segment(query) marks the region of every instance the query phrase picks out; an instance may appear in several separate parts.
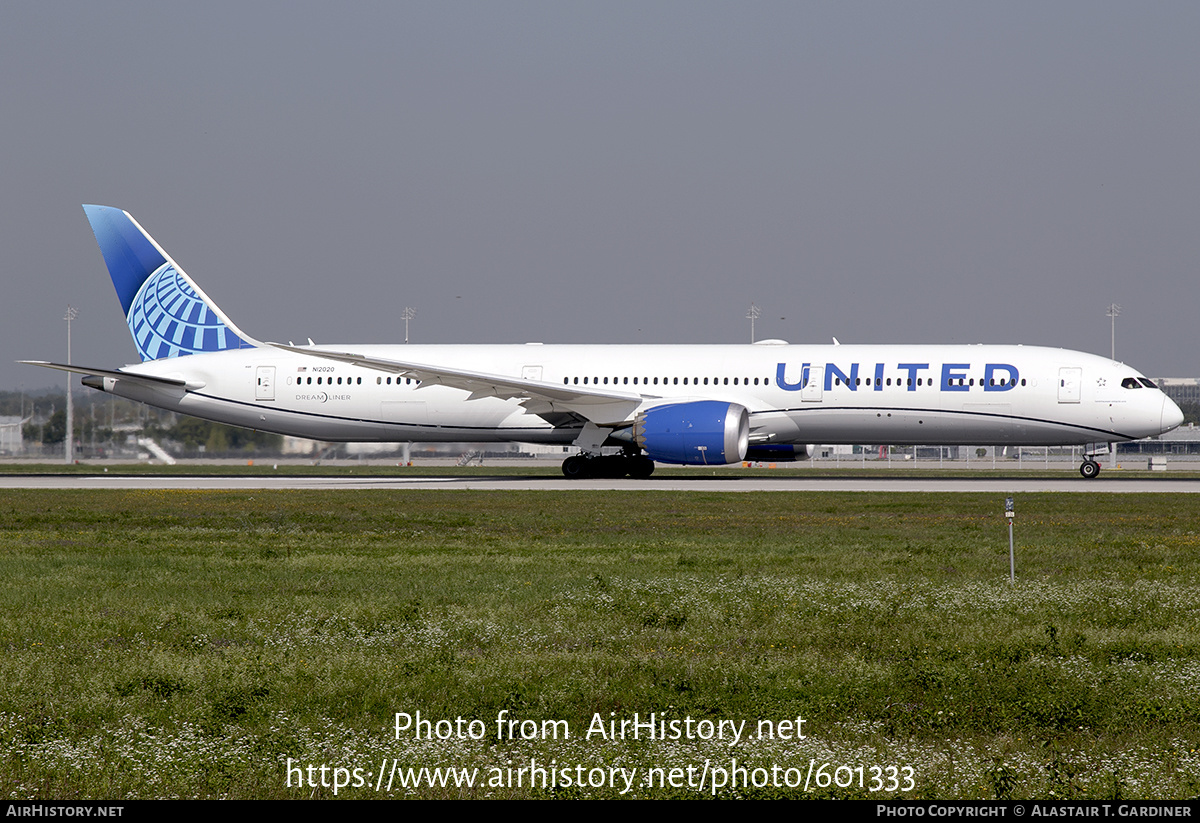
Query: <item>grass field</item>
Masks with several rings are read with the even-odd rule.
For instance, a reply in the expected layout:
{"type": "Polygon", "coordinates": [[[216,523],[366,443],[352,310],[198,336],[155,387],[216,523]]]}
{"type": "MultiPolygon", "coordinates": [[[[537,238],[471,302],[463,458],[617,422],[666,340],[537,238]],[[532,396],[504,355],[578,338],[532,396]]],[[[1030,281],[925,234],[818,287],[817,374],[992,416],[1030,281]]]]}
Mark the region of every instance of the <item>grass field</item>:
{"type": "Polygon", "coordinates": [[[9,798],[322,797],[338,797],[676,797],[1176,798],[1200,793],[1200,497],[1193,495],[1023,495],[1017,499],[1017,583],[1010,583],[1003,499],[991,495],[647,492],[402,492],[4,491],[0,497],[0,793],[9,798]],[[634,719],[653,718],[668,739],[604,739],[595,723],[634,719]],[[409,768],[478,770],[449,776],[414,773],[415,786],[400,786],[409,768]]]}

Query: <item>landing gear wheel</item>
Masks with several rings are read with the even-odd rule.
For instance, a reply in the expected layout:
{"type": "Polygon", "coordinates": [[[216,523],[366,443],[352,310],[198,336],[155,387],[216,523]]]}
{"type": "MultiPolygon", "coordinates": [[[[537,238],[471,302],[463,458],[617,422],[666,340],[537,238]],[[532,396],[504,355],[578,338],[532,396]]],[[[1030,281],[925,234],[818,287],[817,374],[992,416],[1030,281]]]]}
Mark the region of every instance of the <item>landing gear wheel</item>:
{"type": "Polygon", "coordinates": [[[594,458],[593,457],[592,472],[593,476],[601,478],[617,479],[625,477],[628,471],[626,459],[620,455],[608,455],[594,458]]]}
{"type": "Polygon", "coordinates": [[[648,479],[652,474],[655,467],[654,461],[646,457],[632,457],[628,459],[628,473],[631,478],[638,479],[648,479]]]}
{"type": "Polygon", "coordinates": [[[1081,465],[1079,470],[1083,478],[1088,479],[1094,479],[1099,475],[1101,467],[1098,462],[1088,458],[1081,465]]]}
{"type": "Polygon", "coordinates": [[[567,458],[562,465],[562,471],[565,477],[569,479],[582,479],[590,476],[590,462],[588,458],[582,455],[578,455],[567,458]]]}

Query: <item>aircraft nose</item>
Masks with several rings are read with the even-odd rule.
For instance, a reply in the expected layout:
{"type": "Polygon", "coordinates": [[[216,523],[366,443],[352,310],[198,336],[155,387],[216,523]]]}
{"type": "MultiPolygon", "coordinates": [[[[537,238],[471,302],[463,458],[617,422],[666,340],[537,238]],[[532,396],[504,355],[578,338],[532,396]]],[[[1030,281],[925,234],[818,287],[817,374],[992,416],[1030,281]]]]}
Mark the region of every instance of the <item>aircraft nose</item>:
{"type": "Polygon", "coordinates": [[[1182,424],[1184,419],[1183,413],[1177,404],[1168,397],[1164,396],[1162,409],[1161,426],[1161,431],[1164,433],[1176,428],[1182,424]]]}

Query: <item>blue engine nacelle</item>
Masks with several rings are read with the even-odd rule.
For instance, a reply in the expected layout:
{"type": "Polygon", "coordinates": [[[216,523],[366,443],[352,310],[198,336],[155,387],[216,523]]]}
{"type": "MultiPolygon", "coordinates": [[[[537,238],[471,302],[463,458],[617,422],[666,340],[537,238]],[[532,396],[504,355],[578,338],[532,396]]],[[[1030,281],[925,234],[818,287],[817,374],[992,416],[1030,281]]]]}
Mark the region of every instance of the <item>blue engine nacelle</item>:
{"type": "Polygon", "coordinates": [[[638,413],[634,421],[633,436],[636,443],[656,462],[696,465],[718,465],[739,462],[746,456],[749,437],[749,415],[746,408],[738,404],[716,401],[697,401],[657,406],[638,413]]]}

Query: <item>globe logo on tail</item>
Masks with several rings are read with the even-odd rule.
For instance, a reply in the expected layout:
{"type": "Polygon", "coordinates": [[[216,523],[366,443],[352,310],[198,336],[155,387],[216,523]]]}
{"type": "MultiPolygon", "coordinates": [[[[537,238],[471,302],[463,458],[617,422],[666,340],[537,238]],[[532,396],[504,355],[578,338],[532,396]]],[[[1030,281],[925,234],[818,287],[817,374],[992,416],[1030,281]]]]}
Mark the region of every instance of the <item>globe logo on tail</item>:
{"type": "Polygon", "coordinates": [[[144,361],[250,346],[230,330],[170,262],[166,262],[145,280],[131,304],[127,318],[139,354],[144,361]]]}

